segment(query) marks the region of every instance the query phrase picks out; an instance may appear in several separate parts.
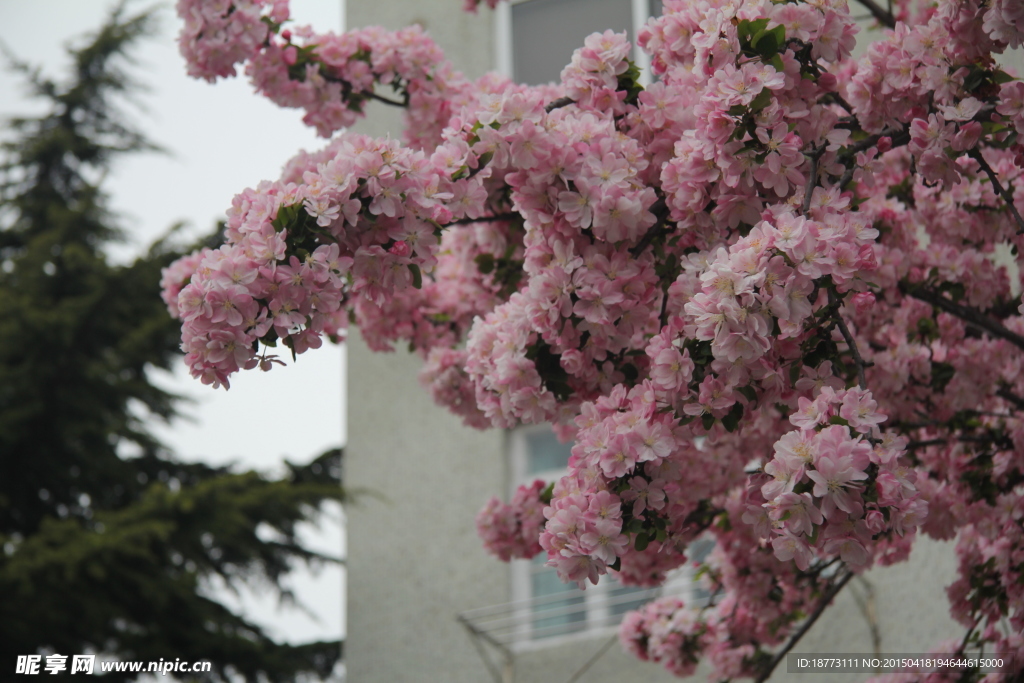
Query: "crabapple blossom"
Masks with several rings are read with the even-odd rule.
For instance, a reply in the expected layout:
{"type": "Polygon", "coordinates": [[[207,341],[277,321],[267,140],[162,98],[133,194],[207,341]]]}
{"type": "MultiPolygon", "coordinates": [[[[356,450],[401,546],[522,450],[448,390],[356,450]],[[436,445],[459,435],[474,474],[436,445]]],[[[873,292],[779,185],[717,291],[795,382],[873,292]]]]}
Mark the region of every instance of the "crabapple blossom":
{"type": "Polygon", "coordinates": [[[687,676],[705,659],[717,679],[769,677],[774,654],[859,571],[906,560],[918,533],[956,541],[959,576],[947,589],[953,614],[974,636],[936,649],[1020,652],[1024,613],[1024,325],[1019,254],[1024,245],[1024,85],[1000,65],[1004,51],[1024,44],[1024,14],[1012,0],[896,0],[891,11],[865,3],[882,30],[857,60],[851,57],[860,32],[846,1],[670,0],[635,35],[657,80],[643,88],[626,34],[594,33],[574,53],[558,83],[527,87],[491,73],[472,82],[454,69],[422,29],[358,28],[341,36],[292,25],[286,0],[180,0],[181,48],[191,74],[211,81],[244,71],[259,92],[281,106],[303,109],[305,122],[331,141],[320,151],[298,153],[275,181],[263,181],[233,198],[223,245],[188,256],[163,272],[164,301],[182,323],[182,349],[195,378],[225,388],[234,372],[283,363],[272,350],[301,354],[355,324],[374,351],[406,345],[426,359],[420,379],[435,399],[476,429],[546,422],[574,446],[564,477],[520,487],[509,504],[491,499],[476,520],[486,549],[504,560],[544,555],[563,580],[585,586],[610,573],[628,585],[655,586],[688,562],[697,539],[713,539],[716,548],[696,569],[710,597],[702,605],[664,597],[627,616],[619,633],[626,650],[687,676]],[[404,142],[347,133],[373,100],[405,108],[404,142]]]}

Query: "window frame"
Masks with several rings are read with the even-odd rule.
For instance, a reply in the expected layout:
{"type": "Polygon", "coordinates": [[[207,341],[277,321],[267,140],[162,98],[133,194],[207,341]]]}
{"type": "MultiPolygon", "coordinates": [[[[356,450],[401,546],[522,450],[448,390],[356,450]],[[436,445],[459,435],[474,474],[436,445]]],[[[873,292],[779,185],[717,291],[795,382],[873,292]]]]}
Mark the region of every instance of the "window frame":
{"type": "MultiPolygon", "coordinates": [[[[532,576],[536,571],[533,560],[514,559],[511,563],[511,602],[516,605],[515,616],[517,627],[513,647],[517,651],[553,647],[563,643],[592,638],[613,633],[618,629],[620,618],[612,614],[612,591],[623,586],[607,575],[596,585],[589,585],[583,594],[585,618],[579,630],[547,636],[533,637],[533,601],[532,576]]],[[[520,484],[529,484],[535,479],[542,479],[548,484],[567,474],[566,469],[529,472],[528,436],[538,434],[552,434],[550,424],[521,426],[508,432],[507,443],[510,497],[520,484]]],[[[652,592],[644,597],[645,602],[655,597],[652,592]]],[[[578,593],[568,592],[567,598],[576,597],[578,593]]],[[[650,589],[637,589],[639,593],[650,589]]]]}
{"type": "MultiPolygon", "coordinates": [[[[494,10],[495,51],[494,56],[495,70],[502,75],[514,79],[513,58],[514,42],[512,12],[512,6],[532,1],[533,0],[508,0],[497,5],[494,10]]],[[[630,2],[631,6],[634,41],[632,48],[632,60],[640,70],[640,84],[645,87],[652,83],[650,57],[636,44],[635,37],[641,27],[652,16],[650,12],[651,4],[650,0],[622,0],[630,2]]]]}

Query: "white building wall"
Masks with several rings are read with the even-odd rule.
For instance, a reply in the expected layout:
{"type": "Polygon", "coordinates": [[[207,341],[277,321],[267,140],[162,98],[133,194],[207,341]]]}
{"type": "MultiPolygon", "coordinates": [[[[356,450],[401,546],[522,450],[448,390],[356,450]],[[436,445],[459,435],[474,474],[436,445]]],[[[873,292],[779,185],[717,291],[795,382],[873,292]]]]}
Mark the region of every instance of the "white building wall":
{"type": "Polygon", "coordinates": [[[486,555],[475,532],[474,516],[487,497],[502,490],[504,481],[503,434],[499,430],[481,432],[464,428],[458,419],[435,405],[417,381],[420,359],[404,351],[392,354],[371,353],[354,330],[348,341],[349,427],[344,476],[346,487],[357,494],[357,502],[347,506],[348,558],[348,614],[345,658],[349,683],[481,682],[489,676],[470,639],[454,617],[464,610],[509,600],[510,568],[486,555]]]}

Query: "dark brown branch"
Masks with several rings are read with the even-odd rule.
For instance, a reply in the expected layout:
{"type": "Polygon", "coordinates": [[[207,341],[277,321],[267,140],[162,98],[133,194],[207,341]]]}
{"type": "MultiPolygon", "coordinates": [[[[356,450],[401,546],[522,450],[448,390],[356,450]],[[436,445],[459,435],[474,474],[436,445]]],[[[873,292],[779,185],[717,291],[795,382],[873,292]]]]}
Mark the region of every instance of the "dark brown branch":
{"type": "Polygon", "coordinates": [[[997,390],[996,395],[1011,403],[1019,410],[1024,410],[1024,399],[1014,394],[1007,388],[1004,387],[997,390]]]}
{"type": "Polygon", "coordinates": [[[994,171],[984,158],[979,149],[975,148],[969,152],[969,156],[979,163],[981,168],[989,178],[995,190],[1003,200],[1016,222],[1018,227],[1017,235],[1024,234],[1024,219],[1018,211],[1014,203],[1013,195],[1008,188],[1004,188],[999,181],[997,176],[994,171]]]}
{"type": "Polygon", "coordinates": [[[786,644],[773,658],[758,677],[756,683],[764,683],[786,655],[813,625],[836,596],[855,575],[852,571],[847,571],[846,575],[835,584],[832,588],[823,598],[815,610],[805,621],[799,630],[790,637],[786,644]]]}
{"type": "Polygon", "coordinates": [[[365,91],[361,94],[370,98],[388,105],[401,108],[406,108],[408,105],[408,96],[407,93],[403,101],[392,100],[388,98],[379,95],[372,91],[365,91]]]}
{"type": "Polygon", "coordinates": [[[1014,446],[1013,441],[1005,437],[990,435],[977,435],[962,434],[949,438],[938,438],[921,441],[912,441],[907,444],[907,450],[915,450],[932,446],[949,444],[952,441],[963,443],[984,444],[993,445],[1002,450],[1012,450],[1014,446]]]}
{"type": "Polygon", "coordinates": [[[940,438],[935,439],[909,442],[906,446],[906,450],[911,451],[932,446],[943,445],[950,443],[948,439],[940,438]]]}
{"type": "Polygon", "coordinates": [[[903,294],[916,298],[943,310],[959,318],[974,328],[982,330],[992,336],[1004,339],[1024,350],[1024,337],[1008,329],[1004,326],[975,309],[955,303],[932,290],[919,286],[910,286],[900,283],[900,289],[903,294]]]}
{"type": "Polygon", "coordinates": [[[884,9],[872,0],[856,0],[863,6],[873,15],[878,22],[887,27],[893,29],[896,25],[896,19],[892,13],[884,9]]]}
{"type": "Polygon", "coordinates": [[[830,305],[836,307],[834,318],[841,333],[849,348],[857,366],[859,383],[860,389],[867,390],[867,386],[865,368],[873,365],[864,360],[860,353],[855,340],[852,335],[837,305],[840,302],[834,290],[830,287],[828,290],[828,294],[830,305]]]}
{"type": "MultiPolygon", "coordinates": [[[[369,99],[374,99],[387,105],[402,108],[407,108],[409,104],[409,93],[404,91],[403,101],[392,100],[379,95],[372,90],[365,90],[358,93],[358,95],[369,99]]],[[[320,74],[326,81],[342,85],[342,100],[347,99],[354,91],[352,84],[348,81],[332,74],[322,64],[320,70],[320,74]]]]}
{"type": "Polygon", "coordinates": [[[660,234],[667,234],[669,231],[665,223],[669,213],[667,205],[663,198],[659,198],[650,208],[651,213],[653,213],[657,219],[655,223],[647,231],[638,243],[634,247],[630,249],[630,253],[635,257],[640,255],[653,241],[660,234]]]}
{"type": "Polygon", "coordinates": [[[513,220],[520,218],[520,214],[512,212],[505,213],[475,218],[468,217],[456,220],[449,223],[446,225],[461,225],[482,222],[491,222],[513,220]]]}
{"type": "Polygon", "coordinates": [[[844,163],[849,165],[838,183],[839,189],[844,190],[851,180],[857,168],[855,155],[860,152],[865,151],[875,146],[882,137],[889,137],[891,141],[890,149],[905,145],[910,142],[909,126],[897,129],[886,129],[880,133],[874,134],[846,148],[844,163]]]}
{"type": "Polygon", "coordinates": [[[554,110],[575,103],[575,101],[568,97],[561,97],[549,103],[545,107],[545,111],[549,113],[554,110]]]}
{"type": "Polygon", "coordinates": [[[818,177],[818,163],[821,156],[825,149],[824,145],[821,149],[817,149],[813,148],[807,155],[811,162],[811,166],[806,185],[804,198],[802,206],[802,212],[805,216],[809,212],[813,191],[817,185],[818,177]]]}

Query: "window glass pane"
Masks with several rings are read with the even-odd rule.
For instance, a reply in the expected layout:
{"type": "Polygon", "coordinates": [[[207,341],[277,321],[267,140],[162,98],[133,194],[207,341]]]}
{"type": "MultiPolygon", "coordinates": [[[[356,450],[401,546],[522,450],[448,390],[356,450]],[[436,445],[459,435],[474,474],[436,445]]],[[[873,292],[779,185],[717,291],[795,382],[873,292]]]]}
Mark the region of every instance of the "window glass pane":
{"type": "Polygon", "coordinates": [[[568,465],[568,460],[571,454],[572,443],[560,443],[554,434],[549,430],[527,432],[525,436],[528,454],[527,461],[527,475],[533,475],[540,472],[566,469],[568,465]]]}
{"type": "Polygon", "coordinates": [[[663,11],[663,7],[662,0],[649,0],[649,12],[650,16],[656,17],[661,15],[663,11]]]}
{"type": "Polygon", "coordinates": [[[713,539],[709,538],[699,538],[688,545],[686,550],[686,554],[688,561],[693,562],[703,563],[706,559],[714,547],[715,543],[713,539]]]}
{"type": "Polygon", "coordinates": [[[633,586],[623,586],[616,583],[609,593],[609,611],[613,619],[613,623],[617,623],[626,612],[638,609],[651,599],[650,590],[633,586]]]}
{"type": "MultiPolygon", "coordinates": [[[[714,540],[707,538],[701,538],[691,543],[686,552],[689,562],[703,563],[714,547],[715,543],[714,540]]],[[[709,602],[711,595],[701,580],[695,578],[692,588],[692,601],[695,606],[701,606],[705,605],[709,602]]]]}
{"type": "Polygon", "coordinates": [[[582,46],[586,37],[592,33],[611,29],[616,32],[627,31],[628,40],[633,41],[631,0],[531,0],[512,6],[513,62],[514,78],[518,82],[532,85],[559,81],[561,71],[570,61],[574,50],[582,46]]]}
{"type": "Polygon", "coordinates": [[[533,608],[534,616],[531,622],[535,639],[584,630],[586,624],[586,613],[585,598],[574,584],[565,584],[559,578],[554,568],[543,566],[548,558],[543,554],[532,559],[531,574],[531,583],[532,597],[539,602],[533,608]],[[564,599],[552,599],[548,596],[569,593],[564,599]]]}

